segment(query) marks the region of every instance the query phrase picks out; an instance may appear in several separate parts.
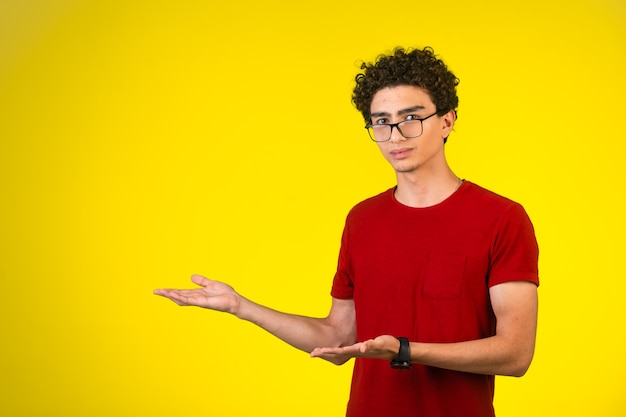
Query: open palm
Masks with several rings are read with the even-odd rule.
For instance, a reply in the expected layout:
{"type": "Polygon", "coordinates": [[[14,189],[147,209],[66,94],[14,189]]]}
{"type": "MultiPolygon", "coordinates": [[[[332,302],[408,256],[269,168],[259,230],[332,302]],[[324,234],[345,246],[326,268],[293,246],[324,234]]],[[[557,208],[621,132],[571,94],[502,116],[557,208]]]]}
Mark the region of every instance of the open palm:
{"type": "Polygon", "coordinates": [[[188,289],[158,289],[153,292],[156,294],[165,297],[182,306],[196,306],[223,312],[234,313],[239,305],[240,296],[231,286],[222,282],[211,280],[199,275],[193,275],[191,279],[200,288],[188,289]]]}

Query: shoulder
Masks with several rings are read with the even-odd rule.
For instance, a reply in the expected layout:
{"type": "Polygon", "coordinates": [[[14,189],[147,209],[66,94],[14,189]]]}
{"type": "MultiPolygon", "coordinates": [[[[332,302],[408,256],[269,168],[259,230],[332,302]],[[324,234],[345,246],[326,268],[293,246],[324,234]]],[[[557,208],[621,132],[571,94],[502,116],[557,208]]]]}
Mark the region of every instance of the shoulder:
{"type": "Polygon", "coordinates": [[[458,198],[450,209],[449,215],[456,217],[463,223],[467,223],[474,224],[476,228],[481,228],[484,230],[491,230],[495,236],[500,235],[503,229],[520,228],[527,230],[529,234],[533,231],[532,222],[523,206],[518,202],[470,182],[467,182],[460,190],[458,198]]]}
{"type": "Polygon", "coordinates": [[[517,204],[516,202],[506,197],[485,188],[481,186],[466,180],[465,183],[466,187],[465,188],[469,197],[473,199],[477,198],[481,201],[494,204],[508,205],[513,204],[517,204]]]}
{"type": "Polygon", "coordinates": [[[476,216],[483,219],[492,231],[494,240],[502,244],[506,242],[507,238],[521,242],[532,243],[531,246],[536,247],[536,241],[534,227],[531,220],[523,206],[519,203],[510,199],[471,183],[471,192],[476,194],[471,204],[475,204],[476,216]]]}
{"type": "Polygon", "coordinates": [[[368,198],[360,202],[353,207],[350,211],[348,216],[350,217],[366,215],[370,213],[375,213],[382,209],[383,210],[389,205],[393,203],[393,194],[395,187],[393,187],[385,191],[374,196],[368,198]]]}
{"type": "Polygon", "coordinates": [[[460,194],[464,203],[461,203],[467,207],[473,207],[481,211],[486,210],[501,213],[511,210],[515,212],[524,211],[524,210],[521,204],[509,198],[487,189],[466,180],[464,186],[460,194]]]}

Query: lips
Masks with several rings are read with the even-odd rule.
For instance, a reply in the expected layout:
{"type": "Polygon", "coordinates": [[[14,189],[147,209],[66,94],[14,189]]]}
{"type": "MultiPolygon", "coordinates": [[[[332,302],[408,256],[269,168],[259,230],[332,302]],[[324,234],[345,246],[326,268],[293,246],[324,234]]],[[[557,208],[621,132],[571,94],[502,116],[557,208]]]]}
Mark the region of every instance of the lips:
{"type": "Polygon", "coordinates": [[[412,148],[408,148],[404,147],[406,148],[401,148],[395,149],[390,151],[390,155],[395,159],[403,159],[407,157],[412,151],[412,148]]]}

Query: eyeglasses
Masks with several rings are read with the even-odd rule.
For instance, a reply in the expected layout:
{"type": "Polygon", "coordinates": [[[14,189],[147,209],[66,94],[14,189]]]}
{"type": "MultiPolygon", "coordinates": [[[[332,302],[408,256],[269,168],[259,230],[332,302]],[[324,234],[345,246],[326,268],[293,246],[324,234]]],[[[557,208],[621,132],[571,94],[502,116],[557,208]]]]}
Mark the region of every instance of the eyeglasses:
{"type": "Polygon", "coordinates": [[[390,124],[368,124],[365,126],[371,139],[376,142],[385,142],[390,140],[394,126],[404,138],[415,138],[421,136],[423,132],[423,121],[428,119],[437,114],[437,111],[429,116],[419,119],[406,120],[398,123],[390,124]]]}

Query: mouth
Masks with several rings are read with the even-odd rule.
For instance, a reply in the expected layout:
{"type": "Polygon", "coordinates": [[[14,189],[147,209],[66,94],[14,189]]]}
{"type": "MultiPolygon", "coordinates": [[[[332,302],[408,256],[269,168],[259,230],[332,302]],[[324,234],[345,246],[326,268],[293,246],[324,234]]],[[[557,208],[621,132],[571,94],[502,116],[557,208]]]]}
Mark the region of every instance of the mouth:
{"type": "Polygon", "coordinates": [[[395,159],[403,159],[407,157],[412,152],[412,148],[399,148],[397,149],[391,150],[390,153],[391,157],[395,159]]]}

